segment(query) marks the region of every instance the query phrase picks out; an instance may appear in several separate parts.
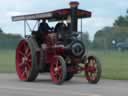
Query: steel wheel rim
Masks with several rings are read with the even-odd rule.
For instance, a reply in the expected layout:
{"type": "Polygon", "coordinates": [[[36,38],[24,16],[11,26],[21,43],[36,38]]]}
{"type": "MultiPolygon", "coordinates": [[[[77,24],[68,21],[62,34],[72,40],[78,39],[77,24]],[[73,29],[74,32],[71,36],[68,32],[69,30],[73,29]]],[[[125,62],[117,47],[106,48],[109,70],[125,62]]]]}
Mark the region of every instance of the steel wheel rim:
{"type": "Polygon", "coordinates": [[[32,60],[31,51],[27,42],[28,41],[22,40],[17,48],[16,53],[16,70],[18,75],[21,81],[22,80],[27,80],[29,76],[32,66],[32,60]]]}
{"type": "Polygon", "coordinates": [[[53,82],[56,83],[60,83],[63,79],[63,71],[61,62],[58,60],[56,64],[52,64],[51,67],[50,71],[51,69],[51,74],[53,82]]]}

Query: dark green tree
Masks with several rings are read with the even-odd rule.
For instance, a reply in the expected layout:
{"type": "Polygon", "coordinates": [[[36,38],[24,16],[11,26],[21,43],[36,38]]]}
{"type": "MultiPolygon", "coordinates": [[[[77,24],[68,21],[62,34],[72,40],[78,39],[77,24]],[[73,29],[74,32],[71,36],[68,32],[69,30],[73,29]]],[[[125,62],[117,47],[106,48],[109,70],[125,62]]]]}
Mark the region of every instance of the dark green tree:
{"type": "Polygon", "coordinates": [[[114,26],[124,27],[128,27],[128,11],[127,9],[126,14],[125,16],[119,16],[117,19],[116,21],[115,19],[114,26]]]}
{"type": "Polygon", "coordinates": [[[114,22],[112,27],[105,27],[100,30],[97,31],[94,37],[93,46],[94,48],[98,48],[103,49],[103,48],[108,49],[112,48],[112,41],[114,40],[118,42],[122,42],[128,39],[128,13],[124,16],[120,16],[114,21],[116,22],[114,22]]]}
{"type": "Polygon", "coordinates": [[[0,33],[3,33],[3,31],[0,27],[0,33]]]}

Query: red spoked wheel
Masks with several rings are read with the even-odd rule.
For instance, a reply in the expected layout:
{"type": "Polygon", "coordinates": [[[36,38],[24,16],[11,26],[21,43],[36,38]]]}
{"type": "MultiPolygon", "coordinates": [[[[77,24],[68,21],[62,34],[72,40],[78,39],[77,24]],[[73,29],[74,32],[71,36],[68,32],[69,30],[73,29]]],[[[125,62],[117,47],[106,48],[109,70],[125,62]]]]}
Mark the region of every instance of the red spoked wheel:
{"type": "Polygon", "coordinates": [[[50,69],[50,71],[53,83],[58,84],[62,84],[64,81],[66,77],[67,72],[66,67],[65,61],[64,61],[63,57],[59,56],[58,55],[56,64],[51,64],[50,69]]]}
{"type": "Polygon", "coordinates": [[[85,71],[86,79],[87,79],[89,83],[95,84],[99,82],[101,75],[101,65],[99,61],[96,57],[93,56],[89,56],[86,64],[85,65],[86,70],[85,71]]]}
{"type": "Polygon", "coordinates": [[[38,73],[36,61],[35,55],[35,51],[31,44],[28,43],[30,42],[26,40],[22,40],[22,42],[21,40],[16,50],[16,69],[19,79],[25,81],[31,81],[35,80],[36,76],[37,78],[38,73]]]}

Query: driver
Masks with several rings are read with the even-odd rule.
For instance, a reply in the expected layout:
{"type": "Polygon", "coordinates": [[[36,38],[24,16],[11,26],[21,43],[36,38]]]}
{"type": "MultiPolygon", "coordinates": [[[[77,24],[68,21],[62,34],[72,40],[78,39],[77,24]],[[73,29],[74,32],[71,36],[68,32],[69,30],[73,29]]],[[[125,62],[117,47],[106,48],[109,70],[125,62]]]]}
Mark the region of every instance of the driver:
{"type": "Polygon", "coordinates": [[[51,29],[47,23],[46,24],[46,19],[42,19],[44,20],[40,23],[38,30],[40,32],[48,32],[50,29],[51,31],[51,29]]]}
{"type": "Polygon", "coordinates": [[[39,44],[39,47],[44,41],[45,36],[51,29],[48,24],[47,25],[46,19],[43,19],[38,28],[37,40],[39,44]]]}
{"type": "Polygon", "coordinates": [[[54,31],[57,32],[57,37],[58,39],[63,41],[64,36],[67,28],[66,24],[63,22],[58,22],[55,27],[54,31]]]}

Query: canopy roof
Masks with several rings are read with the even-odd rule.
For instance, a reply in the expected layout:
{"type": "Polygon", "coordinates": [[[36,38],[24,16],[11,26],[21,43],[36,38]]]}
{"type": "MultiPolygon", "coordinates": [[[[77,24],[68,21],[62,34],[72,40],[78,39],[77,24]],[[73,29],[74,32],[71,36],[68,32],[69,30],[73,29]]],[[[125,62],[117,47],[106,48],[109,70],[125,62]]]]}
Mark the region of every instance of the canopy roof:
{"type": "MultiPolygon", "coordinates": [[[[53,11],[42,13],[31,14],[27,15],[15,16],[12,17],[12,21],[16,21],[29,20],[33,20],[48,19],[50,21],[52,21],[65,20],[69,17],[67,16],[70,16],[71,12],[71,9],[69,8],[65,9],[61,9],[53,11]]],[[[84,10],[78,9],[77,12],[77,17],[80,18],[86,18],[91,17],[91,12],[84,10]]]]}

